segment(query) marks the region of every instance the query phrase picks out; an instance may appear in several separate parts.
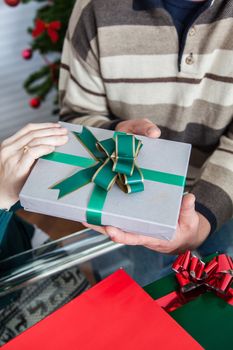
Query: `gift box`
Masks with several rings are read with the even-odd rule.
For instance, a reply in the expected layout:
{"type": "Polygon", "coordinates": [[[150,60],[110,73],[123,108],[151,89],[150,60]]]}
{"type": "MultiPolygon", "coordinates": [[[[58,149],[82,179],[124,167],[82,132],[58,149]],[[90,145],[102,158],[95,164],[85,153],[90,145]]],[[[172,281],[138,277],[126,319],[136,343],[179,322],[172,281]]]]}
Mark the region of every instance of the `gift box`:
{"type": "Polygon", "coordinates": [[[67,144],[57,148],[55,152],[38,160],[20,194],[20,200],[23,207],[30,211],[98,225],[111,225],[127,231],[153,236],[163,239],[171,239],[175,231],[176,227],[183,193],[191,146],[187,144],[158,139],[154,140],[141,136],[136,136],[95,128],[88,128],[77,125],[62,123],[69,131],[69,140],[67,144]]]}
{"type": "Polygon", "coordinates": [[[108,349],[115,350],[137,350],[158,349],[171,350],[169,349],[190,350],[197,350],[203,348],[185,331],[163,310],[155,303],[153,299],[122,270],[119,270],[89,290],[23,333],[5,345],[2,349],[7,350],[21,349],[26,350],[52,349],[61,350],[75,350],[79,349],[84,350],[104,350],[108,349]]]}
{"type": "Polygon", "coordinates": [[[233,349],[233,289],[231,288],[232,282],[232,271],[233,264],[231,258],[224,255],[206,258],[206,263],[200,263],[200,260],[194,257],[188,252],[178,258],[186,258],[186,267],[177,270],[176,277],[174,273],[155,282],[149,285],[144,288],[147,293],[155,299],[157,303],[167,311],[173,319],[177,321],[203,348],[208,350],[233,349]],[[201,266],[202,272],[197,274],[191,266],[193,258],[201,266]]]}

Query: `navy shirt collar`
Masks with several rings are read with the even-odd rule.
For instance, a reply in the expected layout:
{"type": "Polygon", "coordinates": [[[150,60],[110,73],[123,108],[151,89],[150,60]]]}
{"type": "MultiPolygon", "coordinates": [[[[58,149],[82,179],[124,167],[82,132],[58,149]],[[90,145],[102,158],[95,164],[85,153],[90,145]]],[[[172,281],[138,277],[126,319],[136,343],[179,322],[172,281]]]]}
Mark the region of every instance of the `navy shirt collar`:
{"type": "Polygon", "coordinates": [[[133,0],[133,9],[136,10],[146,10],[154,8],[164,8],[163,1],[161,0],[133,0]]]}
{"type": "MultiPolygon", "coordinates": [[[[163,0],[133,0],[133,9],[138,11],[143,10],[145,11],[151,9],[160,8],[164,8],[163,0]]],[[[215,0],[211,0],[213,1],[208,1],[209,6],[213,5],[213,4],[215,0]]]]}

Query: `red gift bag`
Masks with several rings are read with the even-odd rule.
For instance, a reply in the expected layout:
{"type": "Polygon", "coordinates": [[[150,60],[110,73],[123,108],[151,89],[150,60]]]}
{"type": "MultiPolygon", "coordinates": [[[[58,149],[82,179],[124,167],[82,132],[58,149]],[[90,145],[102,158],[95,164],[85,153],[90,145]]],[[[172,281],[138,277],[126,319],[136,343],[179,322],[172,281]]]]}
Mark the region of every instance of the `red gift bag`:
{"type": "Polygon", "coordinates": [[[177,349],[182,350],[203,349],[200,345],[183,329],[135,282],[121,269],[46,318],[11,341],[2,348],[6,350],[103,350],[118,350],[177,349]]]}

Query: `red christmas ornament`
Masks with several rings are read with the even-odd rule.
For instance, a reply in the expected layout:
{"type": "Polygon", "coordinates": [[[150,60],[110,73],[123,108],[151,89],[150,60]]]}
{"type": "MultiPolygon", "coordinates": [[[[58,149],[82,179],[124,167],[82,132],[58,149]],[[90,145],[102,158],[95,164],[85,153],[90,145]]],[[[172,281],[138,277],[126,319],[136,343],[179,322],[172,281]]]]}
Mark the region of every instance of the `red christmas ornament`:
{"type": "Polygon", "coordinates": [[[17,6],[20,2],[20,0],[4,0],[7,5],[13,7],[17,6]]]}
{"type": "Polygon", "coordinates": [[[35,97],[37,98],[32,98],[29,102],[30,107],[34,108],[35,109],[40,107],[41,102],[39,97],[35,97]]]}
{"type": "Polygon", "coordinates": [[[26,49],[22,51],[22,55],[23,59],[28,60],[32,58],[32,50],[30,49],[26,49]]]}

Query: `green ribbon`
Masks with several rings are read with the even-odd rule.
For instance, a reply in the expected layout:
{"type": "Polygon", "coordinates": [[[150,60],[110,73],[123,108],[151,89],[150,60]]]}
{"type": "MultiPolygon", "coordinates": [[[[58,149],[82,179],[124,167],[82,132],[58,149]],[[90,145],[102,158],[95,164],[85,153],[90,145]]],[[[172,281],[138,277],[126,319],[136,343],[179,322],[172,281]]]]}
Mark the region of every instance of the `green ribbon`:
{"type": "Polygon", "coordinates": [[[88,151],[93,159],[57,152],[41,157],[44,159],[76,166],[83,167],[84,169],[61,181],[50,187],[50,189],[58,189],[60,198],[86,185],[91,182],[95,183],[87,208],[86,217],[87,222],[96,225],[101,225],[102,212],[108,191],[112,188],[115,181],[123,191],[127,193],[143,192],[144,188],[143,179],[184,187],[185,181],[185,177],[177,175],[146,169],[139,168],[135,162],[142,145],[141,141],[135,138],[135,136],[122,133],[115,133],[113,138],[102,141],[98,141],[88,128],[84,127],[81,133],[73,132],[74,136],[79,140],[88,151]]]}

